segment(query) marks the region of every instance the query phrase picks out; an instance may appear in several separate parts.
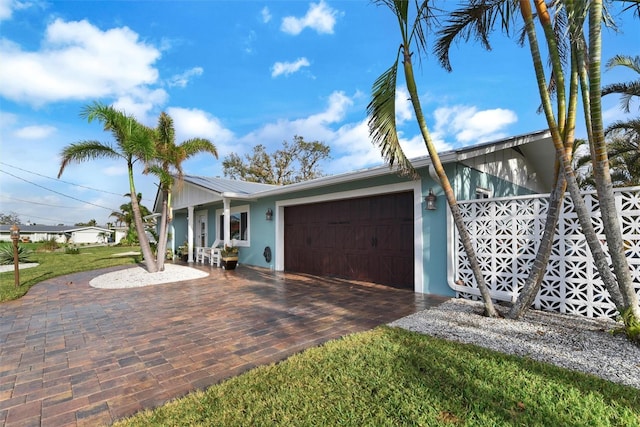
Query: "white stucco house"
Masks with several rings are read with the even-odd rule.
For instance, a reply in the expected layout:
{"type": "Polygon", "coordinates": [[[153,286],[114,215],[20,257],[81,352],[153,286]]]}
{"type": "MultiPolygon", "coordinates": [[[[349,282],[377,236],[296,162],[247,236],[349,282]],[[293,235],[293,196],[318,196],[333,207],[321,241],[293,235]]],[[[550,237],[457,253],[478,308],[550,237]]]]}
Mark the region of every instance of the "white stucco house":
{"type": "MultiPolygon", "coordinates": [[[[38,242],[47,241],[52,239],[61,244],[68,243],[81,245],[82,244],[98,244],[107,243],[108,236],[113,233],[109,229],[96,226],[84,226],[80,227],[74,226],[58,226],[36,225],[19,225],[21,239],[33,242],[38,242]]],[[[10,234],[11,225],[0,225],[0,241],[11,241],[10,234]]]]}

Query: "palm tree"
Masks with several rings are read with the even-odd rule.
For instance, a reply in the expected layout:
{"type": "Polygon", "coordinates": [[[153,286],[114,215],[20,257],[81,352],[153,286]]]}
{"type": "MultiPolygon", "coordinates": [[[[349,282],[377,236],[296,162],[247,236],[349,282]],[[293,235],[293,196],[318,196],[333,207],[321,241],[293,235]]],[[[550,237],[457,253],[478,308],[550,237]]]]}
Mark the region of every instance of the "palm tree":
{"type": "Polygon", "coordinates": [[[418,52],[424,52],[426,41],[423,25],[431,19],[431,10],[427,1],[417,6],[416,15],[413,22],[409,22],[409,0],[377,0],[376,4],[384,4],[393,12],[398,21],[402,41],[394,63],[375,81],[372,91],[372,99],[367,108],[369,116],[369,131],[374,143],[380,147],[384,159],[392,167],[396,165],[400,172],[416,177],[417,173],[410,161],[405,155],[399,143],[395,119],[396,81],[401,58],[407,88],[418,123],[433,166],[443,189],[462,243],[471,265],[475,280],[483,300],[485,315],[496,318],[498,314],[493,304],[489,290],[484,280],[473,246],[454,193],[429,132],[420,102],[412,64],[412,43],[416,44],[418,52]]]}
{"type": "MultiPolygon", "coordinates": [[[[631,293],[633,287],[623,251],[619,251],[621,241],[620,228],[618,227],[612,188],[607,182],[610,178],[601,136],[600,82],[599,78],[600,26],[602,19],[602,2],[554,2],[556,23],[564,24],[569,31],[557,31],[545,1],[535,0],[536,11],[535,18],[529,0],[478,0],[468,6],[453,12],[448,25],[440,33],[441,37],[436,45],[436,52],[445,68],[450,69],[448,57],[451,44],[459,37],[468,40],[472,35],[480,40],[486,48],[490,48],[488,34],[498,22],[507,33],[516,16],[520,15],[524,21],[526,38],[528,40],[543,108],[552,137],[561,173],[565,179],[584,233],[602,279],[609,292],[614,303],[621,313],[631,309],[637,318],[640,310],[631,293]],[[616,258],[614,265],[618,282],[610,270],[606,256],[598,239],[580,191],[571,163],[570,148],[573,144],[573,131],[575,124],[575,105],[578,95],[576,79],[580,81],[585,117],[596,177],[598,192],[612,258],[616,258]],[[538,19],[544,33],[544,39],[550,54],[552,70],[552,85],[547,84],[539,48],[534,18],[538,19]],[[563,50],[562,36],[569,34],[571,57],[570,92],[567,100],[564,87],[563,50]],[[589,52],[585,50],[587,43],[583,30],[587,11],[589,18],[589,52]],[[556,89],[557,111],[553,111],[549,86],[556,89]]],[[[520,299],[510,312],[510,317],[517,317],[529,306],[528,300],[520,299]]],[[[532,274],[538,274],[535,270],[546,263],[537,263],[551,247],[540,246],[532,274]]],[[[549,212],[546,227],[550,228],[557,218],[552,217],[557,213],[549,212]]],[[[527,284],[535,286],[541,278],[528,280],[527,284]]]]}
{"type": "MultiPolygon", "coordinates": [[[[640,117],[624,121],[617,121],[608,126],[605,132],[605,136],[614,138],[609,144],[609,155],[611,159],[612,168],[620,178],[620,185],[640,185],[640,117]]],[[[621,105],[624,112],[629,113],[632,99],[640,99],[640,78],[635,81],[611,84],[602,88],[602,96],[610,94],[619,94],[621,98],[621,105]]],[[[621,55],[617,55],[609,60],[606,65],[608,69],[621,66],[628,68],[640,75],[640,56],[633,57],[621,55]]]]}
{"type": "Polygon", "coordinates": [[[103,125],[104,130],[110,132],[115,140],[117,146],[93,140],[82,141],[71,144],[63,148],[61,155],[62,159],[58,177],[60,177],[67,166],[73,162],[79,163],[100,158],[122,159],[126,161],[128,171],[130,195],[134,222],[138,235],[141,249],[147,271],[152,272],[157,271],[149,241],[146,235],[134,182],[134,164],[139,160],[144,162],[153,157],[155,148],[153,144],[152,131],[139,123],[131,116],[98,102],[94,102],[83,109],[80,115],[90,123],[94,120],[100,121],[103,125]]]}
{"type": "MultiPolygon", "coordinates": [[[[611,94],[617,94],[621,95],[621,105],[624,112],[629,113],[631,101],[634,97],[640,97],[640,79],[630,82],[616,83],[605,86],[602,89],[602,97],[611,94]]],[[[627,67],[640,75],[640,56],[633,57],[622,55],[617,55],[608,61],[606,65],[607,69],[611,69],[620,66],[627,67]]]]}
{"type": "Polygon", "coordinates": [[[160,220],[160,226],[157,250],[157,267],[161,272],[164,268],[164,263],[167,245],[168,231],[172,219],[171,200],[171,191],[176,179],[179,185],[183,179],[182,162],[199,153],[208,152],[218,157],[217,150],[213,143],[206,139],[200,138],[193,138],[176,145],[175,140],[175,132],[172,118],[163,111],[158,118],[158,123],[155,133],[155,142],[156,154],[146,168],[146,172],[154,174],[158,177],[162,200],[162,208],[160,220]]]}

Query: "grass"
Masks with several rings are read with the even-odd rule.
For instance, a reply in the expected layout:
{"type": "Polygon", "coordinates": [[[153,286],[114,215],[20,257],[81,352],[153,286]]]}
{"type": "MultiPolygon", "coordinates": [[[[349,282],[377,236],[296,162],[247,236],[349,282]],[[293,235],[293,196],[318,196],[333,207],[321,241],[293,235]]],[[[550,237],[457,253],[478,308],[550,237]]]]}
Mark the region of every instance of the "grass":
{"type": "Polygon", "coordinates": [[[68,274],[120,265],[132,264],[136,262],[136,257],[132,256],[120,257],[111,257],[115,254],[133,251],[139,251],[138,247],[105,246],[99,247],[79,247],[79,254],[67,253],[63,250],[59,251],[42,251],[42,244],[31,243],[19,245],[33,251],[29,256],[30,260],[39,264],[39,266],[20,270],[20,287],[15,288],[14,271],[0,273],[0,303],[20,298],[33,286],[42,281],[55,277],[68,274]]]}
{"type": "Polygon", "coordinates": [[[640,390],[527,359],[501,354],[475,346],[454,343],[407,331],[383,326],[367,332],[352,335],[303,352],[277,364],[258,368],[203,391],[196,392],[154,410],[148,410],[114,424],[121,427],[144,426],[476,426],[511,425],[544,426],[640,426],[640,390]]]}

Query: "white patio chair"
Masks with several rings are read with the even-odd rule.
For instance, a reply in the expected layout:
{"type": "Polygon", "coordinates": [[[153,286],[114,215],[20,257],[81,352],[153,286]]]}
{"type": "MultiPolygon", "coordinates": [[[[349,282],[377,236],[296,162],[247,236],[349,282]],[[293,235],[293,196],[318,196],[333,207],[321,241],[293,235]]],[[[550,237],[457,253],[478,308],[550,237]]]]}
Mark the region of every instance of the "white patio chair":
{"type": "Polygon", "coordinates": [[[221,248],[219,247],[220,243],[219,239],[216,239],[210,247],[196,247],[196,262],[204,263],[206,258],[212,267],[215,263],[219,268],[221,265],[221,248]]]}

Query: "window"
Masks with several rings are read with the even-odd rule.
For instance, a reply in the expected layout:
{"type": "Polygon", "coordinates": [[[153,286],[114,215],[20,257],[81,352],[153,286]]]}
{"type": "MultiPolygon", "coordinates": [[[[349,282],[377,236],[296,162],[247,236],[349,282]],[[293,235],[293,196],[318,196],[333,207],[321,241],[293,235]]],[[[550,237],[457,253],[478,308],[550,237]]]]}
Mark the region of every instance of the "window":
{"type": "Polygon", "coordinates": [[[488,189],[477,187],[476,186],[476,191],[475,198],[478,199],[486,199],[491,197],[492,195],[490,190],[488,189]]]}
{"type": "MultiPolygon", "coordinates": [[[[238,246],[249,246],[250,242],[249,235],[249,205],[231,208],[230,225],[230,239],[233,240],[235,239],[238,246]]],[[[218,222],[217,220],[216,234],[221,242],[224,241],[225,234],[224,231],[224,219],[223,210],[218,210],[217,212],[218,222]]]]}

